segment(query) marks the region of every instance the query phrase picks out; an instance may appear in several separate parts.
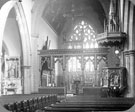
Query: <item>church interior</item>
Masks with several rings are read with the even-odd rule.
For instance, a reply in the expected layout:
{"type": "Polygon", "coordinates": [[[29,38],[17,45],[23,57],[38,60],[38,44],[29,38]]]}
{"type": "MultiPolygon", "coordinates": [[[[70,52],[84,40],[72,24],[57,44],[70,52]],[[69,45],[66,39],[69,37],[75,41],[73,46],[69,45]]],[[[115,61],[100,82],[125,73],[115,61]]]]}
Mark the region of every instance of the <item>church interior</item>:
{"type": "Polygon", "coordinates": [[[0,112],[96,112],[121,111],[134,112],[135,108],[134,106],[135,100],[135,0],[0,0],[0,79],[0,112]]]}

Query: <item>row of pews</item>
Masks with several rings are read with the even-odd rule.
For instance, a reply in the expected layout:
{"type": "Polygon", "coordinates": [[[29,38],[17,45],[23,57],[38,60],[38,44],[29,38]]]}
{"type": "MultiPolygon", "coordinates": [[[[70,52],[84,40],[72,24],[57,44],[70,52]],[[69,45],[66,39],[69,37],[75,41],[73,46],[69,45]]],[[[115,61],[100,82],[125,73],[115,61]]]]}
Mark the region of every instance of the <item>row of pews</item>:
{"type": "Polygon", "coordinates": [[[0,99],[0,104],[4,106],[8,111],[13,112],[36,112],[38,110],[44,110],[44,107],[48,106],[52,104],[55,104],[56,103],[58,99],[57,100],[57,95],[52,95],[54,94],[50,95],[38,94],[33,94],[31,95],[15,95],[1,96],[0,99]]]}
{"type": "Polygon", "coordinates": [[[64,101],[59,103],[53,104],[47,107],[45,107],[45,112],[82,112],[99,111],[123,111],[128,109],[133,106],[135,102],[135,98],[106,98],[95,97],[85,96],[77,97],[79,96],[75,97],[77,96],[68,98],[64,101]]]}

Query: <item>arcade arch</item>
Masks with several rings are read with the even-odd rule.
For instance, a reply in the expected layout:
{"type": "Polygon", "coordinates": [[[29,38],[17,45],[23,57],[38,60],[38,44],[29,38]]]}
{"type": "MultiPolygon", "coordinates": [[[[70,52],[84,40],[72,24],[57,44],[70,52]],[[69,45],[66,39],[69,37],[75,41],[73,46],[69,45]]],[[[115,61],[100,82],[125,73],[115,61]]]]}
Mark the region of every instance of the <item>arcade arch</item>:
{"type": "MultiPolygon", "coordinates": [[[[1,7],[0,14],[0,32],[0,49],[1,57],[1,61],[0,65],[2,65],[2,46],[4,45],[3,42],[7,40],[6,39],[4,35],[6,28],[8,17],[12,10],[14,10],[15,14],[16,23],[19,24],[16,27],[18,26],[19,32],[18,37],[19,35],[18,42],[15,44],[17,44],[21,47],[17,50],[20,51],[19,62],[21,62],[20,65],[20,71],[18,72],[21,72],[20,80],[23,80],[23,84],[25,84],[21,87],[23,87],[22,91],[19,93],[25,93],[27,94],[31,92],[31,85],[30,87],[31,79],[31,67],[30,69],[31,63],[31,44],[29,32],[27,25],[27,23],[24,12],[21,2],[13,0],[7,2],[1,7]]],[[[2,72],[1,72],[0,81],[2,84],[2,72]]],[[[9,51],[9,57],[10,55],[10,50],[11,50],[8,46],[10,45],[7,45],[7,47],[9,51]]],[[[14,50],[18,49],[16,48],[17,46],[16,45],[14,50]]],[[[2,88],[2,86],[0,86],[0,91],[2,88]]],[[[8,42],[5,42],[5,44],[8,44],[8,42]]],[[[0,67],[0,72],[1,70],[1,68],[0,67]]],[[[12,40],[11,38],[10,40],[12,40]]],[[[9,43],[11,43],[10,41],[9,43]]],[[[12,50],[11,52],[13,52],[12,50]]],[[[17,54],[16,55],[17,57],[17,54]]]]}

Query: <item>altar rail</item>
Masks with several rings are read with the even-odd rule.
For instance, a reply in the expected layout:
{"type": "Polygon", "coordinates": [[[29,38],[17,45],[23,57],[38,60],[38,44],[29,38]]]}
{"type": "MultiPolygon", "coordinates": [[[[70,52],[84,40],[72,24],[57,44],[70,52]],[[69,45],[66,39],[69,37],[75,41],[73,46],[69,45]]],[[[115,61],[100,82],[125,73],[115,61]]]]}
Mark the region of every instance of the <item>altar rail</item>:
{"type": "Polygon", "coordinates": [[[39,89],[38,89],[40,94],[54,94],[54,93],[58,95],[65,95],[65,87],[39,87],[39,89]]]}
{"type": "Polygon", "coordinates": [[[83,93],[84,95],[97,96],[101,96],[101,87],[83,87],[83,93]]]}
{"type": "Polygon", "coordinates": [[[83,95],[87,95],[97,97],[108,97],[109,95],[109,88],[103,87],[83,87],[83,95]]]}

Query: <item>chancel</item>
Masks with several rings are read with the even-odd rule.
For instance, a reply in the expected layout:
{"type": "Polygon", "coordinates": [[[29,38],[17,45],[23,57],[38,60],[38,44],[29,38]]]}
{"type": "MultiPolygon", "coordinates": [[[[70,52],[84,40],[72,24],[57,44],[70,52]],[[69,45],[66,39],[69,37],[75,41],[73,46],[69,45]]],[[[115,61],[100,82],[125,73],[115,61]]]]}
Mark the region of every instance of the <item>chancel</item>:
{"type": "Polygon", "coordinates": [[[135,108],[133,107],[135,102],[135,0],[0,0],[0,79],[0,111],[5,112],[78,112],[117,111],[121,111],[134,112],[135,108]]]}

